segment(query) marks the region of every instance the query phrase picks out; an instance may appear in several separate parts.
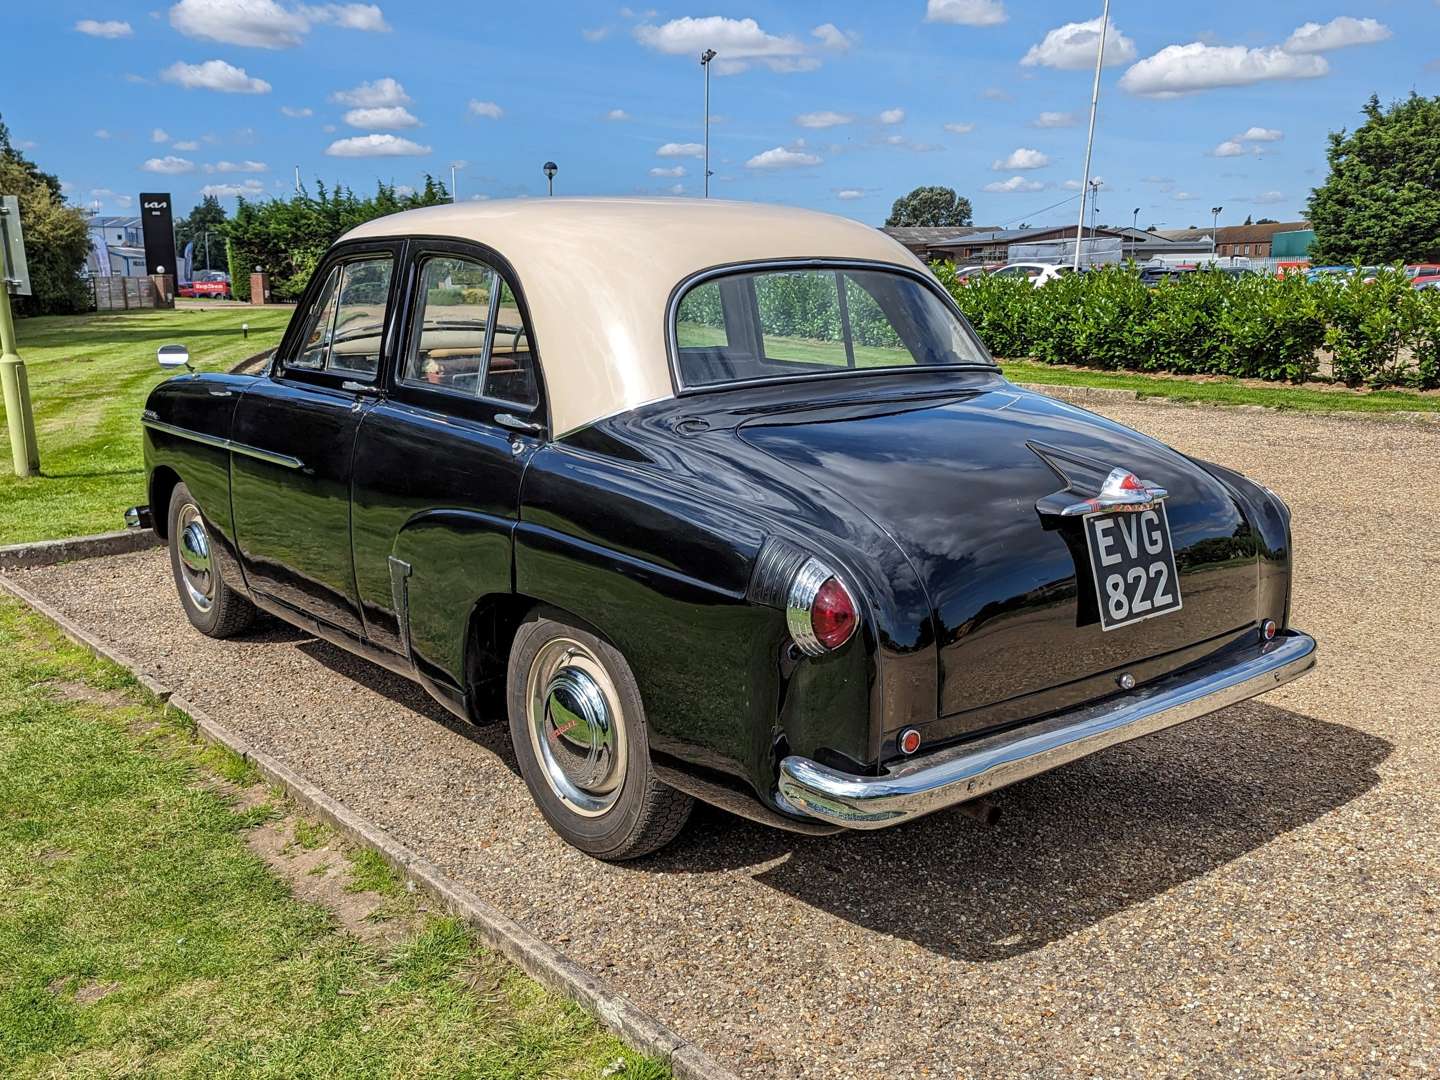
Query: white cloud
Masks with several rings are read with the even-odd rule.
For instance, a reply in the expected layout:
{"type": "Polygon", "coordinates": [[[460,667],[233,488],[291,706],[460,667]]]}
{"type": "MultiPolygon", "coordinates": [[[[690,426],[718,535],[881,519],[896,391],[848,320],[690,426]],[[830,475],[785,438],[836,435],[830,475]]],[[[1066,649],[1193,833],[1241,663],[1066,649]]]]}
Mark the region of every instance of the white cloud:
{"type": "Polygon", "coordinates": [[[878,117],[880,124],[891,125],[898,124],[904,121],[906,113],[903,108],[896,107],[882,111],[878,117]]]}
{"type": "Polygon", "coordinates": [[[236,162],[224,160],[211,164],[207,164],[203,166],[205,173],[263,173],[268,171],[268,165],[263,162],[251,160],[236,162]]]}
{"type": "Polygon", "coordinates": [[[95,138],[102,140],[109,140],[112,136],[110,132],[107,129],[101,128],[95,130],[93,134],[95,138]]]}
{"type": "Polygon", "coordinates": [[[162,129],[158,127],[152,130],[151,137],[152,143],[165,143],[171,141],[170,135],[162,129]]]}
{"type": "Polygon", "coordinates": [[[653,177],[658,177],[679,178],[687,175],[687,168],[683,165],[678,165],[671,167],[654,167],[649,170],[649,175],[653,177]]]}
{"type": "Polygon", "coordinates": [[[824,160],[817,155],[798,149],[789,149],[782,147],[775,147],[751,157],[745,164],[748,169],[780,169],[813,166],[821,164],[824,160]]]}
{"type": "Polygon", "coordinates": [[[1268,191],[1260,194],[1255,197],[1254,202],[1263,205],[1271,205],[1285,201],[1286,196],[1282,192],[1276,191],[1268,191]]]}
{"type": "Polygon", "coordinates": [[[215,58],[199,64],[190,64],[178,61],[160,73],[162,80],[176,84],[186,89],[205,89],[223,93],[261,94],[270,92],[271,84],[261,79],[249,76],[245,70],[215,58]]]}
{"type": "MultiPolygon", "coordinates": [[[[1040,43],[1031,47],[1021,61],[1022,67],[1042,66],[1060,70],[1078,70],[1093,69],[1102,23],[1101,17],[1084,22],[1073,22],[1049,31],[1040,43]]],[[[1112,19],[1108,26],[1105,43],[1105,66],[1113,66],[1131,62],[1137,54],[1134,42],[1120,31],[1112,19]]]]}
{"type": "Polygon", "coordinates": [[[1030,170],[1043,168],[1052,163],[1047,155],[1036,149],[1022,147],[1015,150],[1005,159],[997,159],[992,164],[993,171],[1030,170]]]}
{"type": "Polygon", "coordinates": [[[299,45],[314,24],[329,24],[348,29],[377,32],[390,30],[379,7],[371,4],[350,3],[346,4],[301,5],[288,9],[273,0],[180,0],[170,8],[169,20],[172,27],[185,36],[235,45],[274,49],[290,48],[299,45]]]}
{"type": "Polygon", "coordinates": [[[325,150],[326,156],[345,157],[421,156],[431,153],[431,148],[391,134],[368,134],[341,139],[334,142],[325,150]]]}
{"type": "Polygon", "coordinates": [[[842,201],[852,201],[864,198],[867,194],[863,189],[849,188],[836,190],[836,198],[842,201]]]}
{"type": "Polygon", "coordinates": [[[344,114],[343,120],[348,125],[357,128],[375,130],[396,130],[419,126],[421,121],[403,106],[389,106],[385,107],[361,108],[351,109],[344,114]]]}
{"type": "Polygon", "coordinates": [[[825,23],[815,27],[811,31],[812,37],[816,38],[823,47],[838,51],[845,51],[851,48],[857,37],[853,32],[842,31],[832,23],[825,23]]]}
{"type": "Polygon", "coordinates": [[[291,118],[304,118],[313,116],[313,109],[309,107],[304,107],[282,106],[279,111],[285,116],[291,118]]]}
{"type": "Polygon", "coordinates": [[[606,39],[611,34],[611,28],[606,26],[594,28],[581,28],[581,35],[584,40],[590,43],[597,43],[606,39]]]}
{"type": "Polygon", "coordinates": [[[1290,53],[1315,53],[1348,47],[1377,43],[1388,39],[1393,35],[1388,27],[1373,18],[1356,18],[1349,16],[1340,16],[1323,25],[1315,22],[1308,22],[1297,28],[1284,43],[1283,48],[1290,53]]]}
{"type": "Polygon", "coordinates": [[[1008,17],[1002,0],[927,0],[925,21],[977,26],[991,26],[1006,22],[1008,17]]]}
{"type": "Polygon", "coordinates": [[[606,115],[607,121],[620,122],[627,121],[631,119],[630,115],[623,109],[617,108],[609,111],[606,115]]]}
{"type": "Polygon", "coordinates": [[[676,143],[672,142],[661,145],[656,151],[656,155],[660,157],[689,157],[704,158],[704,145],[699,143],[676,143]]]}
{"type": "Polygon", "coordinates": [[[503,117],[504,111],[497,103],[490,101],[483,101],[476,99],[470,99],[467,107],[470,114],[475,116],[497,120],[503,117]]]}
{"type": "Polygon", "coordinates": [[[1251,85],[1263,81],[1320,77],[1329,72],[1328,62],[1322,57],[1295,55],[1275,46],[1255,49],[1239,46],[1216,46],[1195,42],[1184,45],[1171,45],[1131,66],[1120,80],[1120,87],[1134,94],[1158,97],[1171,97],[1222,87],[1251,85]]]}
{"type": "Polygon", "coordinates": [[[229,183],[205,185],[200,190],[201,196],[213,196],[218,198],[237,197],[241,196],[255,198],[264,194],[264,186],[260,181],[253,179],[248,179],[238,184],[229,183]]]}
{"type": "Polygon", "coordinates": [[[196,167],[193,161],[173,155],[168,155],[164,157],[147,159],[141,167],[142,171],[166,175],[177,175],[193,172],[196,167]]]}
{"type": "Polygon", "coordinates": [[[832,111],[825,110],[797,115],[793,121],[799,126],[811,129],[824,129],[848,124],[854,121],[852,116],[832,111]]]}
{"type": "Polygon", "coordinates": [[[1252,126],[1243,133],[1235,137],[1239,140],[1253,142],[1270,142],[1279,141],[1284,138],[1283,132],[1277,129],[1269,129],[1257,126],[1252,126]]]}
{"type": "Polygon", "coordinates": [[[1228,140],[1216,146],[1211,152],[1211,156],[1219,158],[1241,156],[1246,153],[1244,146],[1240,142],[1233,140],[1228,140]]]}
{"type": "Polygon", "coordinates": [[[179,151],[187,151],[192,152],[200,149],[200,143],[195,140],[180,140],[172,143],[172,149],[179,151]]]}
{"type": "Polygon", "coordinates": [[[1006,181],[997,181],[984,185],[983,191],[994,193],[1009,193],[1032,192],[1041,190],[1045,187],[1043,183],[1017,175],[1006,181]]]}
{"type": "Polygon", "coordinates": [[[634,36],[642,45],[668,55],[698,55],[703,49],[714,48],[719,58],[711,63],[717,75],[731,75],[745,71],[751,61],[759,61],[774,71],[785,73],[813,69],[819,62],[805,56],[806,45],[793,37],[775,35],[765,32],[753,18],[733,19],[721,16],[677,18],[658,26],[647,23],[635,27],[634,36]]]}
{"type": "Polygon", "coordinates": [[[390,77],[386,77],[369,82],[364,82],[349,90],[338,91],[330,95],[329,100],[333,103],[356,107],[379,107],[410,104],[412,100],[398,81],[390,77]]]}
{"type": "Polygon", "coordinates": [[[1173,184],[1175,179],[1165,176],[1153,174],[1141,178],[1141,183],[1154,184],[1173,184]]]}
{"type": "Polygon", "coordinates": [[[1079,122],[1078,116],[1074,113],[1064,112],[1046,111],[1039,114],[1037,118],[1030,123],[1032,127],[1042,129],[1067,128],[1076,126],[1079,122]]]}
{"type": "Polygon", "coordinates": [[[667,189],[669,194],[673,196],[678,196],[683,195],[686,189],[684,183],[677,183],[672,185],[667,189]]]}
{"type": "Polygon", "coordinates": [[[1176,201],[1192,201],[1198,198],[1197,195],[1187,191],[1179,191],[1173,193],[1171,197],[1176,201]]]}
{"type": "Polygon", "coordinates": [[[943,125],[944,130],[953,134],[961,135],[971,133],[975,127],[974,123],[962,122],[950,122],[943,125]]]}
{"type": "Polygon", "coordinates": [[[12,144],[15,148],[23,152],[32,151],[38,149],[39,144],[34,140],[25,139],[16,141],[12,144]]]}
{"type": "Polygon", "coordinates": [[[123,38],[133,36],[132,26],[127,21],[119,20],[105,20],[81,19],[75,23],[74,29],[79,32],[90,36],[111,39],[123,38]]]}

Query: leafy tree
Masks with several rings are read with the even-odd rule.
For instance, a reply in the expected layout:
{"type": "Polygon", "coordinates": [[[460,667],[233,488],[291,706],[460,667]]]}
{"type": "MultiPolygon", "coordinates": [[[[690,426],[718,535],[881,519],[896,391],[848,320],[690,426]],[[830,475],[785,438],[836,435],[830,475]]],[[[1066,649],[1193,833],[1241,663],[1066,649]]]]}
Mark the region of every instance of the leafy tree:
{"type": "Polygon", "coordinates": [[[224,239],[219,228],[227,221],[227,215],[217,196],[207,195],[194,207],[188,216],[176,222],[175,231],[177,254],[183,253],[185,245],[191,241],[195,243],[192,266],[195,271],[225,268],[224,239]],[[206,236],[208,232],[208,262],[206,256],[206,236]]]}
{"type": "Polygon", "coordinates": [[[0,194],[17,196],[33,296],[13,298],[16,314],[66,313],[85,309],[89,303],[88,291],[79,275],[90,249],[87,218],[79,209],[66,205],[58,177],[41,170],[11,143],[7,126],[0,120],[0,194]]]}
{"type": "Polygon", "coordinates": [[[1262,217],[1256,221],[1256,224],[1264,225],[1269,224],[1279,224],[1277,219],[1266,217],[1262,217]]]}
{"type": "Polygon", "coordinates": [[[951,227],[968,226],[973,223],[971,202],[950,188],[941,186],[920,186],[895,201],[890,214],[885,223],[887,227],[951,227]]]}
{"type": "Polygon", "coordinates": [[[1252,216],[1248,215],[1242,225],[1248,226],[1254,224],[1252,216]]]}
{"type": "Polygon", "coordinates": [[[444,184],[427,175],[423,189],[400,196],[392,185],[378,184],[375,196],[360,199],[352,190],[339,185],[332,190],[318,182],[314,197],[304,190],[286,199],[253,202],[241,199],[234,217],[222,226],[228,245],[226,255],[232,280],[232,291],[237,299],[249,299],[249,273],[259,268],[269,272],[273,300],[298,300],[325,251],[346,231],[373,218],[423,206],[450,202],[450,196],[444,184]]]}
{"type": "Polygon", "coordinates": [[[1374,94],[1362,109],[1366,120],[1352,132],[1331,132],[1327,154],[1331,172],[1323,185],[1313,190],[1309,202],[1309,218],[1317,234],[1310,256],[1317,263],[1358,263],[1371,265],[1395,261],[1440,261],[1440,97],[1423,98],[1412,91],[1408,98],[1383,108],[1374,94]]]}

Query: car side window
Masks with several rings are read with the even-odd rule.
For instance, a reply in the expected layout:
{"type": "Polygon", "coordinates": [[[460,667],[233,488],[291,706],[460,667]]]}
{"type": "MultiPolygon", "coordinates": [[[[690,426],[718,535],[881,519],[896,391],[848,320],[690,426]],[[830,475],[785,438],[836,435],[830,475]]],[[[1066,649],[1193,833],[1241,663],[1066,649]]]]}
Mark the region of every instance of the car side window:
{"type": "Polygon", "coordinates": [[[287,368],[311,371],[333,371],[373,378],[378,371],[393,263],[391,255],[353,259],[332,268],[311,306],[297,355],[286,362],[287,368]]]}
{"type": "Polygon", "coordinates": [[[434,386],[467,396],[503,401],[527,407],[537,405],[539,398],[531,336],[510,286],[488,265],[464,256],[437,256],[427,256],[421,264],[416,319],[399,380],[413,384],[434,386]]]}
{"type": "Polygon", "coordinates": [[[302,336],[300,349],[297,355],[287,363],[288,367],[310,370],[320,370],[324,368],[330,344],[331,333],[334,322],[336,291],[340,270],[336,268],[330,272],[312,304],[302,336]]]}
{"type": "Polygon", "coordinates": [[[344,263],[341,267],[329,367],[334,370],[373,378],[378,372],[393,262],[388,255],[383,257],[360,259],[344,263]]]}
{"type": "Polygon", "coordinates": [[[516,300],[508,284],[501,280],[483,392],[484,397],[530,406],[538,404],[538,386],[535,376],[535,360],[529,333],[516,300]]]}
{"type": "Polygon", "coordinates": [[[448,257],[427,257],[422,264],[415,328],[400,376],[401,381],[433,385],[471,395],[477,394],[484,365],[486,339],[492,316],[496,271],[471,259],[448,257]]]}

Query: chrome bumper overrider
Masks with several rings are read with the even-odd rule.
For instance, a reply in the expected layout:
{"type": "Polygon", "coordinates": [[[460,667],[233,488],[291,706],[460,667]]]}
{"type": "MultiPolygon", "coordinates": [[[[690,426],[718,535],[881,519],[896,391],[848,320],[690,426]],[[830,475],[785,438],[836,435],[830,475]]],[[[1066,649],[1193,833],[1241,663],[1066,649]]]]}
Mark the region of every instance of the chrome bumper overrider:
{"type": "Polygon", "coordinates": [[[839,772],[805,757],[791,756],[781,761],[778,802],[792,811],[857,830],[883,828],[957,804],[1112,746],[1188,721],[1264,692],[1308,672],[1315,664],[1315,640],[1301,632],[1289,631],[1238,656],[1228,651],[1226,656],[1095,705],[925,755],[873,777],[839,772]]]}

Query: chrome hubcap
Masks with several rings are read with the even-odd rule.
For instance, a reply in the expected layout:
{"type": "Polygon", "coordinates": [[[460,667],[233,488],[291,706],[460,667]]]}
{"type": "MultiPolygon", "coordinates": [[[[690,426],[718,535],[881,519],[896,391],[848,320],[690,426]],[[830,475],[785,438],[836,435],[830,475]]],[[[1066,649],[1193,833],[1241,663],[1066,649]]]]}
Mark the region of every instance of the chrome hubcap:
{"type": "Polygon", "coordinates": [[[213,604],[215,584],[210,543],[206,527],[197,507],[188,503],[182,507],[177,519],[177,541],[181,582],[192,605],[200,612],[208,612],[213,604]]]}
{"type": "Polygon", "coordinates": [[[598,816],[611,808],[619,796],[626,772],[626,738],[622,712],[614,686],[601,662],[581,642],[560,638],[547,643],[538,653],[530,671],[527,689],[528,728],[532,747],[550,789],[575,812],[585,816],[598,816]]]}

